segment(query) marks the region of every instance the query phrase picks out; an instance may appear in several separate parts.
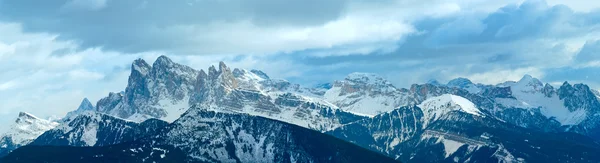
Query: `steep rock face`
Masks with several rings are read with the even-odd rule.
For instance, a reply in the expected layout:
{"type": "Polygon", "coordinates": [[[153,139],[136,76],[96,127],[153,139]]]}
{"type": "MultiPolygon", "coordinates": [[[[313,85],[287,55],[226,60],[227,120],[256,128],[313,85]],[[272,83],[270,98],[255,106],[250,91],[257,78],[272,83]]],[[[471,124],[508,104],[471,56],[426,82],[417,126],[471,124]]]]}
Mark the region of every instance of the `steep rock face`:
{"type": "Polygon", "coordinates": [[[131,74],[129,78],[128,85],[124,93],[112,93],[107,97],[100,100],[97,105],[97,111],[140,122],[150,118],[158,118],[170,122],[178,118],[189,106],[189,100],[193,93],[195,82],[199,72],[189,67],[175,63],[170,59],[164,56],[160,56],[151,66],[141,59],[135,60],[131,67],[131,74]]]}
{"type": "Polygon", "coordinates": [[[56,127],[58,123],[38,118],[28,113],[21,112],[15,122],[6,132],[0,135],[0,157],[7,154],[13,150],[26,145],[30,143],[35,139],[46,131],[56,127]]]}
{"type": "Polygon", "coordinates": [[[169,123],[155,119],[150,119],[140,123],[129,121],[104,114],[95,112],[85,112],[73,117],[66,117],[60,125],[53,129],[45,132],[31,143],[33,145],[67,146],[103,146],[116,144],[134,140],[141,137],[156,133],[161,128],[165,127],[169,123]]]}
{"type": "Polygon", "coordinates": [[[597,162],[600,157],[590,154],[600,150],[597,143],[581,135],[565,133],[548,133],[522,128],[496,119],[485,112],[478,112],[473,110],[463,102],[442,96],[430,99],[418,106],[403,107],[388,113],[355,122],[336,129],[328,133],[340,138],[357,144],[369,149],[384,153],[403,162],[550,162],[560,160],[560,162],[597,162]],[[430,113],[435,113],[435,118],[428,118],[430,113]]]}
{"type": "Polygon", "coordinates": [[[587,85],[581,84],[570,85],[570,84],[566,82],[556,91],[560,99],[564,101],[564,106],[569,109],[570,112],[579,113],[580,118],[585,118],[578,125],[574,126],[564,126],[565,130],[568,131],[585,134],[593,138],[600,139],[600,103],[597,96],[592,89],[590,89],[587,85]]]}
{"type": "Polygon", "coordinates": [[[341,81],[335,81],[333,85],[324,95],[325,100],[330,102],[345,111],[348,111],[353,113],[372,117],[378,114],[393,110],[401,106],[412,105],[417,104],[411,99],[410,99],[406,93],[395,87],[388,81],[374,74],[362,73],[352,73],[343,80],[341,81]]]}
{"type": "Polygon", "coordinates": [[[30,160],[49,160],[59,162],[68,161],[90,161],[94,162],[111,161],[131,161],[138,162],[149,161],[163,162],[167,161],[190,162],[394,162],[394,160],[383,155],[364,149],[352,144],[322,133],[301,127],[265,118],[243,114],[222,113],[196,108],[191,108],[178,120],[154,136],[148,137],[127,143],[102,147],[84,148],[65,147],[59,148],[53,147],[33,146],[20,149],[5,158],[1,161],[30,160]],[[44,153],[54,153],[51,155],[44,155],[44,153]]]}

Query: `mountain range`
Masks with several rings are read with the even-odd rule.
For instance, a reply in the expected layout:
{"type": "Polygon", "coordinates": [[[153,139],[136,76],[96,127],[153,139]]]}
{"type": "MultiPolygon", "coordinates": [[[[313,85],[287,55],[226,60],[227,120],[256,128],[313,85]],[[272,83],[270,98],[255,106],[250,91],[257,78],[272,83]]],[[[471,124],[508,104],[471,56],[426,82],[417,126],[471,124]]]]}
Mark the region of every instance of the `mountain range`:
{"type": "Polygon", "coordinates": [[[174,62],[166,56],[161,56],[151,65],[140,59],[133,61],[127,86],[124,91],[109,94],[94,105],[87,99],[83,100],[79,108],[69,113],[62,119],[50,121],[41,119],[27,113],[21,113],[12,128],[0,138],[0,156],[7,155],[1,160],[6,162],[54,160],[50,162],[101,162],[105,161],[124,162],[156,161],[221,162],[389,162],[397,161],[408,162],[600,162],[600,143],[600,93],[584,84],[571,84],[566,82],[557,88],[528,75],[517,81],[509,81],[495,85],[477,84],[465,78],[457,78],[444,84],[434,81],[422,84],[414,84],[409,88],[398,88],[382,77],[369,73],[353,73],[341,80],[312,87],[306,87],[280,79],[273,79],[260,70],[231,69],[222,62],[205,70],[197,70],[174,62]],[[32,158],[30,153],[39,153],[32,158]]]}

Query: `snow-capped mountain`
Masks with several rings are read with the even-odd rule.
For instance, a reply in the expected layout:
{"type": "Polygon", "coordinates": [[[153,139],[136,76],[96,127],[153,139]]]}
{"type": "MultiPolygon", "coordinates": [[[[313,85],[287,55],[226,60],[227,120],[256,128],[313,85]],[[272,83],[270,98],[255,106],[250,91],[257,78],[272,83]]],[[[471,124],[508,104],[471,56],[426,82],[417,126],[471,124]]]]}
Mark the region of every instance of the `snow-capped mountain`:
{"type": "Polygon", "coordinates": [[[37,117],[28,113],[20,112],[14,124],[12,124],[9,130],[4,133],[0,135],[0,156],[3,156],[7,154],[11,151],[22,146],[24,146],[30,143],[39,136],[45,132],[54,128],[58,125],[58,123],[49,121],[44,119],[37,118],[37,117]]]}
{"type": "Polygon", "coordinates": [[[282,121],[317,130],[324,131],[334,128],[343,124],[363,118],[363,117],[348,113],[337,109],[337,107],[319,98],[318,95],[313,93],[312,89],[300,87],[299,85],[289,83],[288,81],[268,78],[264,73],[257,71],[250,71],[238,69],[230,70],[225,64],[221,62],[218,70],[213,67],[209,68],[208,75],[201,69],[196,88],[196,95],[193,99],[195,104],[212,110],[251,114],[282,121]]]}
{"type": "MultiPolygon", "coordinates": [[[[558,88],[527,75],[518,81],[510,81],[494,85],[476,84],[465,78],[458,78],[443,84],[433,80],[425,84],[413,84],[409,89],[397,88],[384,78],[368,73],[352,73],[342,80],[319,85],[313,88],[306,87],[281,79],[274,79],[259,70],[231,69],[222,62],[205,70],[197,70],[175,63],[165,56],[161,56],[151,65],[140,59],[133,61],[127,88],[120,93],[110,93],[94,106],[87,99],[83,100],[80,107],[59,121],[61,125],[43,134],[32,144],[41,145],[80,146],[96,146],[88,153],[80,153],[82,158],[94,160],[96,155],[117,156],[132,159],[162,160],[167,159],[224,162],[247,162],[314,161],[330,156],[330,151],[310,151],[316,147],[339,151],[339,146],[332,147],[326,142],[307,142],[299,136],[313,135],[319,140],[324,139],[338,144],[336,139],[323,138],[318,132],[324,132],[374,151],[383,153],[398,160],[409,162],[511,162],[581,162],[580,157],[585,162],[598,162],[600,158],[590,153],[599,153],[599,145],[592,139],[600,140],[600,93],[583,84],[572,85],[566,82],[558,88]],[[106,152],[110,150],[121,150],[129,156],[106,152]],[[314,133],[301,127],[319,131],[314,133]]],[[[76,149],[66,147],[62,148],[48,148],[71,151],[76,149]]],[[[23,150],[49,150],[31,147],[23,150]]]]}
{"type": "Polygon", "coordinates": [[[75,116],[63,118],[62,123],[53,129],[45,132],[35,139],[31,144],[36,145],[65,146],[103,146],[117,144],[135,140],[144,136],[154,134],[160,129],[168,125],[168,123],[164,121],[156,119],[149,119],[140,123],[126,120],[101,113],[90,111],[82,112],[75,116]]]}
{"type": "Polygon", "coordinates": [[[218,110],[246,113],[283,121],[309,128],[324,131],[332,129],[341,125],[365,117],[344,112],[322,98],[325,90],[314,88],[307,88],[279,79],[272,79],[264,72],[257,70],[231,69],[222,62],[219,63],[218,68],[211,66],[206,71],[202,70],[198,71],[182,65],[175,63],[165,56],[160,56],[152,66],[140,59],[136,60],[132,65],[127,89],[122,93],[111,93],[106,97],[97,102],[97,111],[122,118],[139,122],[149,118],[159,118],[171,122],[176,119],[192,105],[196,105],[218,110]]]}
{"type": "Polygon", "coordinates": [[[130,160],[137,162],[151,161],[162,162],[174,161],[179,162],[394,162],[394,160],[377,153],[364,149],[352,144],[319,132],[283,122],[246,114],[217,112],[201,108],[191,108],[180,118],[154,136],[148,137],[131,142],[112,146],[85,148],[61,147],[63,148],[35,146],[20,148],[1,160],[6,161],[24,160],[31,161],[41,160],[55,162],[82,161],[94,162],[111,161],[122,162],[130,160]],[[41,153],[53,153],[51,156],[41,153]]]}
{"type": "Polygon", "coordinates": [[[377,75],[368,73],[352,73],[343,80],[334,82],[332,86],[324,95],[325,100],[330,102],[343,110],[361,115],[370,116],[374,116],[378,114],[393,110],[401,106],[412,105],[416,104],[406,92],[406,90],[399,89],[394,86],[388,81],[377,75]]]}
{"type": "Polygon", "coordinates": [[[336,129],[327,133],[370,149],[384,153],[403,162],[557,162],[600,162],[600,157],[593,154],[600,151],[600,145],[591,139],[580,135],[567,133],[561,134],[543,132],[515,126],[492,117],[487,113],[482,111],[467,99],[453,95],[444,95],[429,99],[417,106],[403,107],[371,118],[358,121],[336,129]]]}

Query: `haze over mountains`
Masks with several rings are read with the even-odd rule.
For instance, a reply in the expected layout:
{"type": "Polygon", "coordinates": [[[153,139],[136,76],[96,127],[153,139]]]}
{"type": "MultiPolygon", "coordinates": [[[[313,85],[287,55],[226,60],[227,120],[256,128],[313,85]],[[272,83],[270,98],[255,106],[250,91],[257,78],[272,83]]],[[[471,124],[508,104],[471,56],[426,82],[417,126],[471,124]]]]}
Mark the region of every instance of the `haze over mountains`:
{"type": "Polygon", "coordinates": [[[556,88],[528,75],[517,81],[509,81],[495,85],[476,84],[464,78],[457,78],[444,85],[434,81],[423,84],[415,84],[408,88],[398,88],[382,77],[368,73],[351,73],[344,79],[313,87],[306,87],[280,79],[273,79],[260,70],[232,69],[222,62],[205,70],[197,70],[174,62],[166,56],[161,56],[151,65],[140,59],[133,61],[127,87],[124,91],[111,93],[94,104],[85,98],[79,107],[60,120],[47,121],[25,113],[21,114],[11,129],[0,140],[0,155],[7,155],[3,161],[25,160],[30,152],[41,153],[55,151],[54,155],[36,155],[37,161],[45,159],[60,161],[104,161],[113,159],[162,161],[173,160],[220,162],[333,162],[362,161],[387,162],[393,159],[405,162],[600,162],[600,157],[593,154],[600,152],[600,93],[584,84],[571,84],[567,82],[556,88]],[[110,153],[115,150],[126,151],[129,156],[110,153]],[[80,149],[79,153],[63,152],[80,149]]]}

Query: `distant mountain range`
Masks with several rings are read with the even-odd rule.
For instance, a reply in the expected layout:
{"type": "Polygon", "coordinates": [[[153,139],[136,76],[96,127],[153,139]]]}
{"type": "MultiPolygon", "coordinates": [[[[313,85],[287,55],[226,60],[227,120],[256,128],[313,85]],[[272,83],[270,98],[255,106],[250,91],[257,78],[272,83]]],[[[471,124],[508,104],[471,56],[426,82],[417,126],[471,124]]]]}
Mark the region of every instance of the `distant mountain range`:
{"type": "Polygon", "coordinates": [[[0,156],[7,155],[1,161],[38,162],[46,159],[52,162],[101,162],[106,161],[137,162],[141,160],[161,162],[171,161],[208,162],[391,162],[395,160],[405,162],[600,162],[600,143],[600,93],[584,84],[571,84],[566,82],[557,88],[528,75],[517,81],[509,81],[495,85],[476,84],[465,78],[457,78],[445,84],[434,81],[422,84],[414,84],[408,89],[396,87],[384,78],[368,73],[352,73],[342,80],[307,88],[281,79],[273,79],[260,70],[231,69],[222,62],[205,70],[196,70],[161,56],[151,65],[140,59],[133,61],[128,84],[124,91],[110,94],[93,105],[87,98],[83,100],[80,107],[59,120],[47,121],[22,112],[13,127],[0,138],[0,156]]]}

